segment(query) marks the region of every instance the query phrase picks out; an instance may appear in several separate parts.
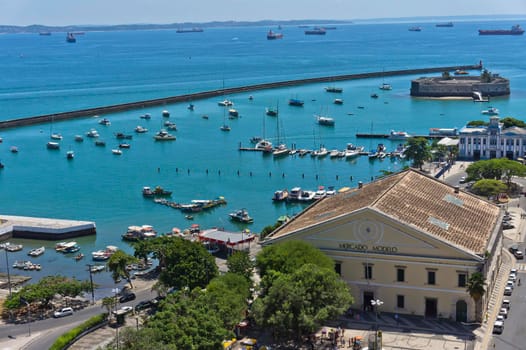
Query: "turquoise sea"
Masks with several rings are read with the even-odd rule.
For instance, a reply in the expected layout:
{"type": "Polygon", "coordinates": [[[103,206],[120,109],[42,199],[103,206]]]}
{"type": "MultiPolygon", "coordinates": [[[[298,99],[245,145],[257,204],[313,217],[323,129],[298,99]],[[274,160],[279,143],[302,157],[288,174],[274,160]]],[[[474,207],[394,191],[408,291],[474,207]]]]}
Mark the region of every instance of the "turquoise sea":
{"type": "MultiPolygon", "coordinates": [[[[229,133],[220,131],[225,111],[216,103],[223,98],[194,101],[195,111],[189,111],[185,103],[100,116],[110,119],[111,126],[99,126],[97,117],[0,131],[0,161],[6,165],[0,172],[0,214],[87,220],[96,221],[98,235],[78,240],[85,255],[112,243],[131,253],[131,248],[119,238],[129,225],[150,224],[160,233],[198,223],[204,228],[217,226],[236,231],[248,227],[230,222],[228,213],[245,207],[255,219],[249,228],[255,232],[272,223],[281,215],[298,213],[303,206],[272,203],[271,198],[275,190],[297,186],[315,190],[318,186],[353,187],[360,181],[368,182],[382,170],[399,170],[404,164],[388,160],[371,162],[364,156],[353,161],[291,157],[276,159],[254,152],[238,152],[239,143],[247,147],[252,136],[262,136],[311,149],[323,144],[330,149],[343,149],[348,142],[370,148],[383,141],[392,150],[399,142],[382,140],[356,139],[356,132],[388,133],[391,129],[426,135],[431,127],[462,127],[468,120],[485,119],[480,111],[488,106],[465,100],[416,100],[409,96],[410,82],[417,76],[399,76],[334,83],[345,90],[340,94],[325,93],[326,84],[306,85],[251,93],[225,96],[233,101],[241,117],[226,122],[233,128],[229,133]],[[223,195],[229,204],[209,211],[195,214],[193,221],[188,221],[181,212],[143,199],[141,187],[157,185],[173,191],[172,200],[185,203],[195,199],[212,199],[223,195]],[[171,111],[170,120],[177,124],[176,142],[154,142],[152,135],[162,127],[164,109],[171,111]],[[105,148],[96,146],[86,137],[83,143],[74,142],[74,135],[83,134],[93,127],[107,143],[105,148]],[[132,133],[131,148],[116,156],[110,151],[119,144],[114,135],[118,132],[132,133]],[[50,151],[45,146],[52,131],[64,136],[60,151],[50,151]],[[337,122],[332,128],[316,125],[314,115],[328,112],[337,122]],[[306,101],[303,108],[287,106],[287,100],[293,97],[306,101]],[[279,107],[279,119],[265,115],[265,107],[279,107]],[[145,134],[134,134],[133,130],[139,124],[151,130],[145,134]],[[381,91],[377,88],[383,81],[392,85],[392,91],[381,91]],[[68,149],[75,151],[75,159],[68,161],[65,155],[68,149]],[[149,122],[138,117],[146,112],[153,116],[149,122]],[[343,98],[344,105],[333,105],[333,98],[343,98]],[[10,153],[10,146],[18,146],[19,154],[10,153]],[[369,98],[374,91],[380,95],[378,99],[369,98]]],[[[0,69],[2,80],[0,87],[0,120],[5,120],[237,86],[310,77],[428,67],[474,64],[482,60],[486,68],[511,80],[511,96],[492,100],[491,105],[499,109],[502,115],[523,119],[526,108],[526,53],[524,36],[478,36],[478,28],[508,28],[517,21],[457,22],[453,28],[437,28],[434,23],[351,24],[338,26],[323,36],[305,36],[303,27],[283,26],[283,40],[266,41],[267,27],[206,28],[204,32],[179,34],[172,30],[158,31],[89,32],[78,36],[76,44],[66,43],[65,33],[0,35],[0,69]],[[414,24],[422,26],[422,32],[407,31],[414,24]]],[[[35,260],[43,265],[42,272],[27,272],[36,279],[43,275],[61,273],[84,279],[88,277],[85,265],[90,259],[79,262],[51,251],[55,243],[24,240],[24,251],[9,254],[9,261],[27,259],[28,248],[44,245],[50,249],[35,260]]],[[[105,274],[95,277],[103,295],[112,286],[105,274]]],[[[5,272],[6,265],[0,262],[0,272],[5,272]]]]}

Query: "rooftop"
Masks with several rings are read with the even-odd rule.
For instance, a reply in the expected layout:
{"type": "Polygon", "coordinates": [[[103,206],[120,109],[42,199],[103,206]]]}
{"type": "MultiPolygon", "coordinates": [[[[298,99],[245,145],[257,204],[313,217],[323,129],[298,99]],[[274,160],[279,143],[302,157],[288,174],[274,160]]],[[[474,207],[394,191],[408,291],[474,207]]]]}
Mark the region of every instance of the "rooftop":
{"type": "Polygon", "coordinates": [[[410,169],[378,180],[346,192],[322,199],[316,202],[290,221],[276,230],[270,235],[269,239],[278,238],[301,230],[310,227],[316,226],[335,218],[348,215],[359,210],[368,209],[380,212],[385,215],[434,237],[479,255],[484,254],[487,248],[488,242],[496,227],[500,214],[500,210],[498,206],[463,191],[456,193],[454,187],[444,183],[434,178],[410,169]]]}

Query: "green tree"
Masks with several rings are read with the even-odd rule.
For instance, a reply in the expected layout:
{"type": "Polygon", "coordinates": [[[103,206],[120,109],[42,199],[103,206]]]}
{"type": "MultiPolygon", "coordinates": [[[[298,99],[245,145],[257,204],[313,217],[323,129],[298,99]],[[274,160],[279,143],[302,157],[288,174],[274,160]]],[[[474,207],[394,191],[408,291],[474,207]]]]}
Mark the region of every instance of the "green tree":
{"type": "Polygon", "coordinates": [[[522,177],[526,175],[526,166],[518,162],[504,158],[498,159],[483,160],[472,163],[468,166],[466,170],[469,180],[488,179],[504,180],[509,188],[510,188],[512,178],[515,176],[522,177]]]}
{"type": "Polygon", "coordinates": [[[102,300],[102,302],[101,307],[105,308],[107,311],[108,315],[111,315],[111,311],[114,310],[117,304],[117,302],[116,297],[112,296],[110,297],[104,297],[102,300]]]}
{"type": "Polygon", "coordinates": [[[237,251],[230,255],[227,259],[227,263],[228,271],[234,273],[238,274],[245,277],[249,281],[250,281],[253,273],[254,265],[250,258],[248,252],[241,251],[237,251]]]}
{"type": "Polygon", "coordinates": [[[322,252],[318,249],[306,242],[297,240],[292,240],[265,247],[257,256],[256,265],[260,273],[261,277],[265,277],[271,271],[283,273],[292,273],[309,262],[330,270],[334,270],[334,262],[322,252]]]}
{"type": "Polygon", "coordinates": [[[275,280],[267,295],[257,298],[253,306],[254,317],[259,325],[269,328],[278,339],[292,339],[299,340],[303,336],[313,334],[325,321],[335,318],[344,313],[353,302],[353,300],[347,285],[332,269],[323,268],[314,264],[306,264],[290,274],[283,274],[275,280]]]}
{"type": "Polygon", "coordinates": [[[406,146],[407,146],[406,151],[403,153],[406,155],[407,159],[412,160],[413,167],[418,168],[422,170],[423,163],[431,158],[431,154],[430,147],[429,143],[427,139],[423,137],[413,137],[408,139],[406,146]]]}
{"type": "Polygon", "coordinates": [[[133,288],[130,272],[126,267],[131,264],[136,263],[138,259],[128,254],[121,250],[117,250],[114,254],[113,253],[108,262],[107,266],[112,275],[112,278],[116,283],[121,277],[126,279],[130,285],[131,288],[133,288]]]}
{"type": "Polygon", "coordinates": [[[215,263],[215,259],[204,247],[200,242],[193,242],[181,238],[176,237],[165,240],[163,250],[165,265],[159,276],[159,280],[167,286],[176,288],[177,290],[181,290],[185,288],[193,289],[197,287],[203,288],[214,278],[218,275],[218,269],[215,263]]]}
{"type": "Polygon", "coordinates": [[[487,126],[490,124],[486,121],[480,120],[475,120],[467,123],[467,126],[470,127],[476,127],[487,126]]]}
{"type": "Polygon", "coordinates": [[[467,283],[467,287],[466,291],[469,293],[475,304],[475,310],[477,321],[481,321],[481,314],[480,309],[481,305],[481,300],[485,293],[485,287],[486,283],[485,278],[481,272],[474,272],[469,278],[467,283]]]}
{"type": "Polygon", "coordinates": [[[486,69],[484,69],[481,74],[480,78],[481,82],[486,83],[488,83],[492,81],[492,76],[490,72],[486,69]]]}
{"type": "Polygon", "coordinates": [[[501,123],[503,123],[503,127],[506,128],[515,126],[517,127],[524,128],[526,127],[526,123],[524,121],[511,117],[506,117],[500,120],[501,123]]]}
{"type": "Polygon", "coordinates": [[[492,196],[505,192],[507,188],[506,184],[499,180],[489,179],[483,179],[474,183],[471,189],[472,192],[478,195],[487,197],[492,196]]]}

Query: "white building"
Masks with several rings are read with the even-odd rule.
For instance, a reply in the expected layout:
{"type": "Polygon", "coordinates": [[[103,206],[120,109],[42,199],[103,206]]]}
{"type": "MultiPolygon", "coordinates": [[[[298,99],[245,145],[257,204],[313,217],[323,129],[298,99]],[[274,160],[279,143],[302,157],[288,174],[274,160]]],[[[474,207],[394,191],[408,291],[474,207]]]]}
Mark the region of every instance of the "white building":
{"type": "Polygon", "coordinates": [[[516,159],[521,158],[526,154],[526,129],[517,127],[503,128],[503,124],[499,122],[499,117],[492,115],[488,126],[472,127],[464,127],[459,132],[459,158],[474,160],[500,158],[516,159]]]}

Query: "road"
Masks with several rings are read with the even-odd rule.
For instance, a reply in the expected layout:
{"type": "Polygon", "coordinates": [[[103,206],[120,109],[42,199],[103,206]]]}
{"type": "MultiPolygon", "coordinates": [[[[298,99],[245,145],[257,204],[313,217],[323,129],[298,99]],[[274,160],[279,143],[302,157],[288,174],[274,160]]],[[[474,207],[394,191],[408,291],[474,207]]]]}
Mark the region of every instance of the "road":
{"type": "MultiPolygon", "coordinates": [[[[0,349],[15,349],[15,347],[3,347],[3,341],[14,337],[22,343],[24,343],[23,349],[28,350],[34,350],[49,349],[58,337],[73,328],[81,324],[91,317],[107,311],[106,308],[101,306],[100,300],[96,304],[75,312],[73,315],[55,319],[51,318],[24,324],[5,324],[0,327],[0,349]]],[[[119,304],[118,308],[125,305],[135,306],[141,301],[154,298],[157,295],[148,288],[134,290],[137,299],[126,303],[119,304]]]]}

